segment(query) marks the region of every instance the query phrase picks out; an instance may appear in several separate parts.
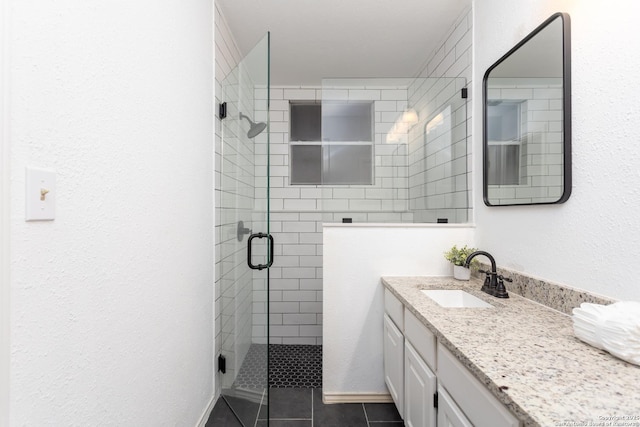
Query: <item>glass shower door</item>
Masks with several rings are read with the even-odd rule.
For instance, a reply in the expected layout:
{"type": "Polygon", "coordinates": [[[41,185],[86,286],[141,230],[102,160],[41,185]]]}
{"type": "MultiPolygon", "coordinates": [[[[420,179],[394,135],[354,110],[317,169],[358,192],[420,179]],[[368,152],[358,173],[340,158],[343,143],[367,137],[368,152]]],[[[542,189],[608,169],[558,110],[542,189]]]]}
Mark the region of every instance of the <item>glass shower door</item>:
{"type": "Polygon", "coordinates": [[[268,33],[223,81],[220,109],[221,124],[220,171],[220,196],[217,203],[220,228],[219,242],[221,295],[217,309],[220,313],[221,339],[219,367],[223,398],[243,426],[268,425],[268,306],[269,268],[273,259],[273,241],[269,233],[269,42],[268,33]]]}

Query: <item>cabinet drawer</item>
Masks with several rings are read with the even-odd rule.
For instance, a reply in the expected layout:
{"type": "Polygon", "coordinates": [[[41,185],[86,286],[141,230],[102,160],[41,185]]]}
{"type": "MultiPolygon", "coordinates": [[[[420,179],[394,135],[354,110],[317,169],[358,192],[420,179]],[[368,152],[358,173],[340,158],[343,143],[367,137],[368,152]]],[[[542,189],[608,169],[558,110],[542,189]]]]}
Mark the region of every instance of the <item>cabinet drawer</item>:
{"type": "Polygon", "coordinates": [[[437,349],[438,364],[437,375],[439,381],[462,410],[471,423],[477,427],[519,427],[521,422],[510,413],[504,405],[486,389],[484,385],[469,372],[455,357],[451,352],[439,343],[437,349]]]}
{"type": "Polygon", "coordinates": [[[389,290],[385,288],[384,305],[385,303],[385,311],[393,321],[401,332],[404,328],[404,318],[403,313],[404,309],[403,305],[389,290]]]}
{"type": "Polygon", "coordinates": [[[412,345],[432,370],[436,371],[436,336],[427,328],[408,310],[405,311],[405,321],[404,332],[406,339],[410,341],[412,345]]]}

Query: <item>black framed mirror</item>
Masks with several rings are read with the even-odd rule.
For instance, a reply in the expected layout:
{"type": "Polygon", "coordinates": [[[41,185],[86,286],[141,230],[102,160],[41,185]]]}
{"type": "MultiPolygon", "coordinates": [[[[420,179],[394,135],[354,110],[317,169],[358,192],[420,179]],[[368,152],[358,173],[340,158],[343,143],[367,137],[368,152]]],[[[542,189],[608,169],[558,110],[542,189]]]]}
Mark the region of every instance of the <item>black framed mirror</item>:
{"type": "Polygon", "coordinates": [[[556,13],[550,17],[489,68],[484,75],[483,84],[483,196],[486,206],[502,206],[563,203],[570,197],[572,184],[571,169],[571,73],[570,50],[570,19],[567,13],[556,13]]]}

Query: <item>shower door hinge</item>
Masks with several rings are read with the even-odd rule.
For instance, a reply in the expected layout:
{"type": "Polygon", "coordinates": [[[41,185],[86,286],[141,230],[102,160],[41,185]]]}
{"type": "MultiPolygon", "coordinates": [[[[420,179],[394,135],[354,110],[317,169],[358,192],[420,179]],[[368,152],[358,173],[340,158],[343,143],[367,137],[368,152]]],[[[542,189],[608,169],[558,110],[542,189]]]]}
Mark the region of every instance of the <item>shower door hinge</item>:
{"type": "Polygon", "coordinates": [[[466,88],[462,88],[461,91],[461,98],[465,99],[468,98],[468,89],[466,88]]]}
{"type": "Polygon", "coordinates": [[[218,371],[225,375],[226,372],[226,359],[223,355],[219,355],[218,358],[218,371]]]}
{"type": "Polygon", "coordinates": [[[219,119],[223,119],[226,118],[227,114],[227,103],[225,102],[223,102],[219,104],[219,119]]]}

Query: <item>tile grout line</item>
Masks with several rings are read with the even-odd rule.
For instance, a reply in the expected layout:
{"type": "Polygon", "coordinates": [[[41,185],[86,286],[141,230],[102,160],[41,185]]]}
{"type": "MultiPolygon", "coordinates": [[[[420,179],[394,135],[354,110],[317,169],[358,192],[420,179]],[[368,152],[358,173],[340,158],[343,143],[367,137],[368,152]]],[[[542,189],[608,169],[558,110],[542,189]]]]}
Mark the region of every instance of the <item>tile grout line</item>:
{"type": "Polygon", "coordinates": [[[364,403],[361,403],[367,425],[367,427],[371,427],[368,416],[364,403]]]}

